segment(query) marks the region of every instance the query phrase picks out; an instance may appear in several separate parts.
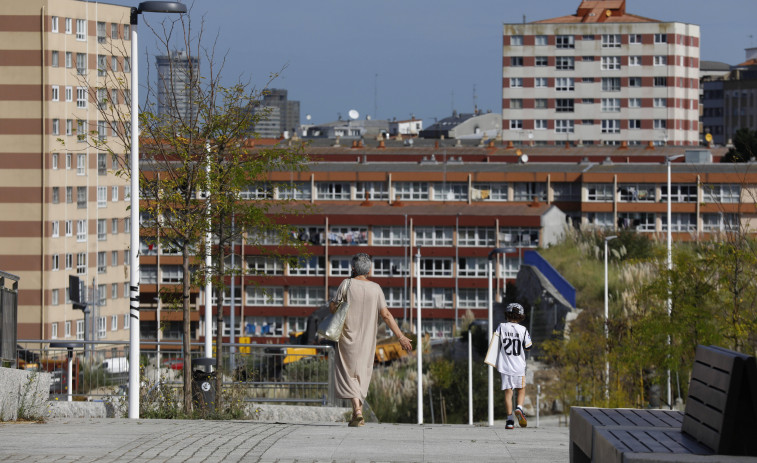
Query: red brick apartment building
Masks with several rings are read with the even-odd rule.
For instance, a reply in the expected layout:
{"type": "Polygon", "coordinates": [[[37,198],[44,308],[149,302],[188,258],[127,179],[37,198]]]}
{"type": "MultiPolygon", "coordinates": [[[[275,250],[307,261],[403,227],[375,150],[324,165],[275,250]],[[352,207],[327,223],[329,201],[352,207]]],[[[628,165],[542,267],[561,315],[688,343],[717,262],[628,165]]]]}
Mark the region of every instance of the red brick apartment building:
{"type": "MultiPolygon", "coordinates": [[[[383,286],[389,308],[400,320],[414,318],[416,273],[415,256],[421,247],[421,299],[424,329],[434,337],[449,337],[456,319],[469,309],[479,318],[487,316],[487,256],[494,247],[514,248],[496,263],[495,288],[499,295],[507,282],[515,281],[523,250],[546,246],[560,239],[565,226],[593,226],[614,231],[624,227],[662,239],[667,228],[667,169],[664,161],[670,156],[682,155],[671,163],[672,232],[675,240],[703,239],[739,226],[750,226],[756,212],[742,205],[755,203],[754,190],[757,178],[752,165],[719,164],[725,149],[684,152],[684,148],[531,147],[520,150],[499,145],[453,146],[456,141],[443,141],[433,146],[408,146],[381,141],[371,146],[311,146],[307,151],[312,160],[308,173],[273,172],[270,185],[255,185],[244,195],[246,199],[293,198],[313,206],[313,212],[302,216],[281,218],[297,226],[299,238],[310,243],[311,256],[296,267],[283,265],[250,246],[236,246],[236,265],[265,272],[269,277],[238,277],[235,282],[236,336],[249,336],[260,342],[284,342],[289,332],[302,330],[307,316],[322,305],[349,271],[349,257],[358,252],[367,252],[375,258],[372,279],[383,286]]],[[[144,248],[142,258],[142,332],[149,332],[155,306],[155,284],[175,284],[180,276],[179,258],[144,248]]],[[[223,305],[229,334],[230,296],[227,292],[223,305]]],[[[196,292],[194,301],[202,313],[203,298],[196,292]]]]}

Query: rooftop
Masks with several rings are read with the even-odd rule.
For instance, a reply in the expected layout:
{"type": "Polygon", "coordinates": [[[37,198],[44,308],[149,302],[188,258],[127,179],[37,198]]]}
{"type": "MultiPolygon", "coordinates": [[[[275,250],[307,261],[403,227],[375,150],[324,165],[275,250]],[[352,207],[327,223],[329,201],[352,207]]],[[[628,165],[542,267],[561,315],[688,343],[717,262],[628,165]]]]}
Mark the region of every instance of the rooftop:
{"type": "Polygon", "coordinates": [[[533,23],[623,23],[646,22],[658,22],[660,21],[627,13],[625,0],[583,0],[578,8],[576,14],[537,21],[533,23]]]}

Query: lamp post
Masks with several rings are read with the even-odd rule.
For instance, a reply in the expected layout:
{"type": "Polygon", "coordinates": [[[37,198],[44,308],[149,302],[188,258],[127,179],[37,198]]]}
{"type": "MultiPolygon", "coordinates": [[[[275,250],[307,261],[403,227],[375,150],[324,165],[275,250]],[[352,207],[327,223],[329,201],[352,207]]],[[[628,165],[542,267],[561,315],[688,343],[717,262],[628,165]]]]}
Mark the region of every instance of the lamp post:
{"type": "MultiPolygon", "coordinates": [[[[672,284],[670,275],[672,271],[672,219],[671,204],[672,200],[671,183],[671,162],[676,159],[683,157],[683,153],[676,155],[666,156],[667,178],[667,266],[669,274],[668,279],[668,295],[666,304],[668,317],[670,318],[672,311],[672,284]]],[[[666,388],[667,390],[667,400],[668,406],[672,409],[671,373],[668,367],[667,372],[666,388]]],[[[670,346],[670,336],[668,333],[668,346],[670,346]]]]}
{"type": "MultiPolygon", "coordinates": [[[[506,248],[495,248],[491,250],[488,256],[488,335],[490,340],[494,332],[493,323],[493,283],[492,279],[493,273],[493,258],[498,254],[503,254],[516,252],[515,248],[510,247],[506,248]]],[[[491,364],[488,368],[488,426],[494,426],[494,370],[491,364]]]]}
{"type": "Polygon", "coordinates": [[[423,341],[422,336],[421,311],[421,304],[422,300],[421,293],[421,246],[418,247],[416,258],[416,286],[417,314],[416,318],[417,328],[417,339],[416,344],[417,366],[417,416],[418,424],[423,424],[423,402],[422,379],[422,345],[423,341]]]}
{"type": "Polygon", "coordinates": [[[139,270],[138,266],[139,236],[139,139],[138,116],[138,41],[137,28],[139,15],[146,12],[173,13],[187,13],[186,5],[178,2],[148,1],[140,3],[138,7],[131,9],[130,18],[131,40],[131,94],[130,119],[131,129],[130,152],[130,183],[131,187],[130,200],[130,269],[130,339],[129,398],[128,415],[130,419],[139,419],[139,360],[140,356],[139,295],[139,270]]]}
{"type": "Polygon", "coordinates": [[[613,235],[605,237],[604,242],[604,332],[606,349],[605,356],[605,396],[606,400],[609,400],[609,349],[608,345],[609,339],[609,329],[608,325],[609,317],[608,277],[608,242],[618,237],[613,235]]]}

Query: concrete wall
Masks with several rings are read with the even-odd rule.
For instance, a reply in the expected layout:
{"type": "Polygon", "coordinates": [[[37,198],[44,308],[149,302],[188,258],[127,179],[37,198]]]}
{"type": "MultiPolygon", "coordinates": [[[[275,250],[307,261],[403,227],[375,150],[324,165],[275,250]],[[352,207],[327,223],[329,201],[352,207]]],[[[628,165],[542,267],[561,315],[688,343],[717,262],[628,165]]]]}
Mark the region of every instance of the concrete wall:
{"type": "Polygon", "coordinates": [[[15,369],[0,368],[0,421],[23,419],[39,419],[44,417],[47,409],[46,405],[49,397],[49,391],[52,380],[51,373],[41,373],[15,369]]]}

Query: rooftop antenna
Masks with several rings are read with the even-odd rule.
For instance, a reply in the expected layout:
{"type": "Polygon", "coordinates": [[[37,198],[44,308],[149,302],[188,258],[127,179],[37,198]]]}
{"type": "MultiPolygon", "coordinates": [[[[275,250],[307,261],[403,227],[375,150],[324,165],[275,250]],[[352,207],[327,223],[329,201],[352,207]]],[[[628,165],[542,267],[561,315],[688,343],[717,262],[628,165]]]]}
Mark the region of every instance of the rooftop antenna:
{"type": "Polygon", "coordinates": [[[473,99],[474,115],[478,115],[477,100],[476,89],[476,85],[474,82],[473,87],[473,99]]]}
{"type": "Polygon", "coordinates": [[[524,13],[523,18],[523,24],[526,24],[526,16],[524,13]]]}
{"type": "Polygon", "coordinates": [[[454,113],[455,108],[454,107],[454,90],[452,90],[451,93],[451,113],[454,113]]]}
{"type": "Polygon", "coordinates": [[[377,98],[378,78],[378,73],[375,73],[374,80],[374,114],[373,114],[378,120],[377,103],[378,99],[377,98]]]}

